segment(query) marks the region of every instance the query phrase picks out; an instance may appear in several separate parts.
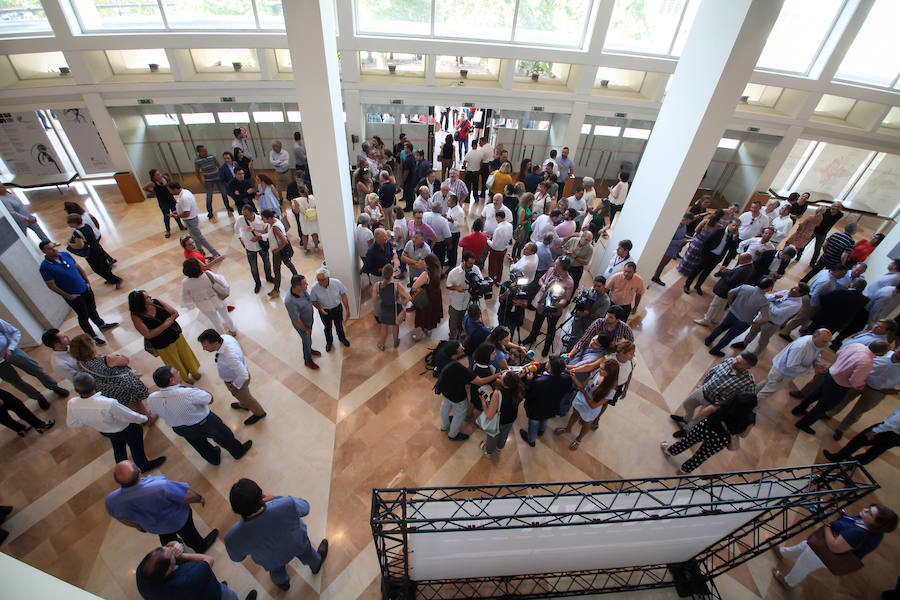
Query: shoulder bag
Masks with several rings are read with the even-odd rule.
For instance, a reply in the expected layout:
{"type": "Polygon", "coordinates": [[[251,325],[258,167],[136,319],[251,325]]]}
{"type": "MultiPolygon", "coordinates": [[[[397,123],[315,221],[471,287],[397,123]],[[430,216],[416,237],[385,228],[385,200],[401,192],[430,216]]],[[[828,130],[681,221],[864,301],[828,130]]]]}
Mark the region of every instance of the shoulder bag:
{"type": "Polygon", "coordinates": [[[826,535],[826,529],[830,525],[824,525],[815,531],[807,540],[809,546],[832,574],[837,576],[844,575],[860,570],[863,566],[862,561],[854,554],[853,550],[843,553],[835,553],[830,550],[827,544],[826,535]]]}
{"type": "Polygon", "coordinates": [[[495,171],[489,175],[487,179],[486,184],[487,188],[490,189],[493,187],[494,182],[497,171],[495,171]]]}
{"type": "Polygon", "coordinates": [[[210,271],[205,271],[205,274],[210,281],[213,290],[219,298],[221,300],[225,300],[230,294],[230,286],[222,275],[213,273],[210,271]]]}
{"type": "MultiPolygon", "coordinates": [[[[489,436],[493,436],[499,434],[500,405],[502,402],[502,394],[498,394],[498,403],[497,410],[493,417],[489,419],[486,416],[485,412],[480,413],[476,421],[479,427],[489,436]]],[[[487,397],[483,401],[485,408],[489,405],[493,394],[493,388],[489,385],[485,385],[478,388],[478,393],[481,394],[487,393],[487,397]]]]}
{"type": "Polygon", "coordinates": [[[414,308],[418,310],[426,308],[429,304],[429,300],[426,289],[427,284],[419,288],[412,294],[411,298],[411,302],[414,308]]]}
{"type": "Polygon", "coordinates": [[[304,217],[305,221],[309,223],[317,221],[317,210],[314,206],[310,204],[304,211],[304,217]]]}
{"type": "Polygon", "coordinates": [[[523,245],[528,242],[530,237],[530,233],[526,230],[524,224],[520,224],[513,232],[513,238],[516,244],[523,245]]]}

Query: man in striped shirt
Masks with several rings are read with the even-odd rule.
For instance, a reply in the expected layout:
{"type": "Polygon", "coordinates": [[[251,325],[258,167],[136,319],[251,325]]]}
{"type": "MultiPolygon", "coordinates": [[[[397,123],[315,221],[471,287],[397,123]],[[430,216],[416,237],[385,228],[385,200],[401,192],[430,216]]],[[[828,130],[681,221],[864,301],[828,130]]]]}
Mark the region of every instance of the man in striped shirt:
{"type": "Polygon", "coordinates": [[[218,161],[215,156],[210,156],[205,145],[199,145],[196,147],[197,155],[194,162],[195,166],[195,172],[197,179],[205,183],[207,204],[207,215],[209,219],[214,218],[212,206],[212,200],[214,192],[214,188],[218,187],[227,211],[231,213],[235,210],[230,204],[228,199],[226,187],[220,177],[218,161]]]}
{"type": "Polygon", "coordinates": [[[820,271],[824,268],[832,269],[846,264],[848,258],[855,245],[853,237],[858,228],[857,223],[848,223],[844,228],[844,232],[838,232],[834,233],[827,238],[824,245],[822,255],[818,261],[800,281],[807,282],[820,271]]]}
{"type": "Polygon", "coordinates": [[[697,408],[723,401],[728,401],[741,392],[755,393],[756,385],[750,369],[757,364],[757,356],[753,353],[745,351],[738,356],[725,359],[706,373],[703,379],[703,383],[683,401],[684,417],[673,413],[669,416],[683,429],[673,435],[677,438],[684,436],[686,430],[695,424],[694,414],[697,408]]]}
{"type": "Polygon", "coordinates": [[[178,371],[167,365],[154,370],[153,379],[160,390],[149,395],[147,403],[150,411],[161,416],[174,432],[187,440],[208,463],[215,465],[220,464],[222,447],[226,449],[236,460],[244,456],[252,445],[252,440],[242,443],[237,440],[229,427],[225,425],[219,417],[208,408],[214,397],[204,390],[182,384],[178,371]],[[210,445],[210,439],[216,442],[221,448],[210,445]]]}
{"type": "Polygon", "coordinates": [[[459,177],[458,169],[450,169],[449,173],[449,177],[444,183],[449,184],[449,192],[453,194],[457,197],[459,203],[463,204],[468,202],[469,190],[465,183],[459,177]]]}

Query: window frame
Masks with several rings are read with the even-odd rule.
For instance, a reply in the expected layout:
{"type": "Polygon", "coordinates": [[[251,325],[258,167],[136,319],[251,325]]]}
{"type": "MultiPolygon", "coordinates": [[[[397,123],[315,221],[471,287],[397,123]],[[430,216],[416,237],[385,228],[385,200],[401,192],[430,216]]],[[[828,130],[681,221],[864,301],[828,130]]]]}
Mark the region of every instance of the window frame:
{"type": "MultiPolygon", "coordinates": [[[[286,26],[281,28],[262,27],[259,16],[260,12],[257,4],[260,0],[250,0],[255,28],[184,28],[171,26],[165,11],[165,2],[161,0],[156,0],[162,24],[160,27],[144,28],[109,28],[87,29],[83,20],[78,5],[78,0],[68,0],[68,4],[72,11],[81,34],[86,35],[100,35],[138,33],[206,33],[219,31],[227,33],[271,33],[286,32],[286,26]]],[[[95,0],[83,0],[92,2],[95,0]]]]}

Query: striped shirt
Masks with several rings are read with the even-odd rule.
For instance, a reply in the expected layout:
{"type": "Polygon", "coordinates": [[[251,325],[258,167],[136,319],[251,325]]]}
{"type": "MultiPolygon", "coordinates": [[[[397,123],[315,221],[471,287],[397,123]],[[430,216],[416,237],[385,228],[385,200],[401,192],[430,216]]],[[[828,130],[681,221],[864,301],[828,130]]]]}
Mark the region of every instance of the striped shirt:
{"type": "Polygon", "coordinates": [[[703,379],[702,391],[707,401],[714,402],[721,398],[727,401],[732,399],[739,392],[755,393],[755,382],[749,369],[739,372],[732,369],[736,358],[727,358],[707,372],[703,379]]]}
{"type": "Polygon", "coordinates": [[[443,183],[447,183],[450,187],[450,193],[452,193],[456,196],[459,203],[462,203],[464,198],[468,195],[469,191],[463,180],[459,178],[454,182],[449,178],[443,183]]]}
{"type": "Polygon", "coordinates": [[[152,413],[160,415],[170,427],[193,425],[199,423],[207,417],[210,411],[208,406],[212,400],[212,395],[202,389],[179,385],[172,385],[150,394],[147,401],[148,407],[152,413]]]}
{"type": "Polygon", "coordinates": [[[634,337],[633,332],[629,325],[623,321],[618,321],[614,330],[611,331],[604,315],[593,322],[573,348],[569,354],[574,355],[587,346],[590,341],[599,334],[609,334],[613,339],[613,344],[623,340],[634,342],[634,337]]]}
{"type": "Polygon", "coordinates": [[[219,172],[216,164],[217,160],[214,156],[208,155],[205,157],[199,157],[195,158],[195,166],[202,172],[205,181],[215,181],[219,179],[219,172]]]}
{"type": "Polygon", "coordinates": [[[849,234],[842,232],[837,232],[828,237],[823,253],[823,260],[826,267],[830,268],[842,264],[841,258],[843,254],[851,251],[855,244],[854,240],[849,234]]]}

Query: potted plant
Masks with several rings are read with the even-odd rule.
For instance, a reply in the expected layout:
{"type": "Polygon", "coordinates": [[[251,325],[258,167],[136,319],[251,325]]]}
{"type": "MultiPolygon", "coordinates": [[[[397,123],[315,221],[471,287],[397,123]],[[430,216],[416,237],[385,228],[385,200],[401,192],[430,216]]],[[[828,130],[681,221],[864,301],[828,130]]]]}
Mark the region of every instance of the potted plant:
{"type": "Polygon", "coordinates": [[[159,64],[155,63],[152,63],[148,64],[150,72],[154,72],[154,73],[159,71],[159,64]]]}
{"type": "Polygon", "coordinates": [[[537,82],[539,79],[542,69],[539,65],[536,64],[532,70],[531,73],[531,80],[535,82],[537,82]]]}
{"type": "Polygon", "coordinates": [[[461,78],[465,79],[466,77],[467,79],[468,71],[467,69],[460,69],[459,73],[460,73],[461,78]]]}
{"type": "Polygon", "coordinates": [[[388,64],[388,69],[391,74],[395,74],[397,68],[396,64],[388,64]]]}
{"type": "Polygon", "coordinates": [[[235,72],[240,71],[242,68],[242,63],[240,62],[233,62],[232,65],[235,72]]]}

